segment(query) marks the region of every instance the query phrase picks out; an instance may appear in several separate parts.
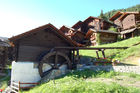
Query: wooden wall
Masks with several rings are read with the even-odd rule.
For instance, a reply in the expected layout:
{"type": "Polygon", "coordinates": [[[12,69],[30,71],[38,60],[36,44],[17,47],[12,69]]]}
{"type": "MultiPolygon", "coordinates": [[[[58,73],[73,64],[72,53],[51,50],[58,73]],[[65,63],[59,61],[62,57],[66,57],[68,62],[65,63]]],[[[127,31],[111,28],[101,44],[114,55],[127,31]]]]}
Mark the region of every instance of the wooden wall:
{"type": "Polygon", "coordinates": [[[105,33],[100,33],[100,37],[101,43],[105,44],[106,43],[110,43],[118,41],[117,40],[117,34],[105,33]]]}
{"type": "Polygon", "coordinates": [[[6,47],[1,47],[0,45],[0,70],[2,66],[4,68],[7,63],[8,59],[8,48],[6,47]]]}
{"type": "Polygon", "coordinates": [[[122,28],[123,27],[121,21],[119,19],[115,19],[117,20],[114,20],[114,24],[115,24],[121,27],[122,28]]]}
{"type": "Polygon", "coordinates": [[[83,43],[83,42],[85,38],[84,39],[85,35],[78,31],[70,38],[73,40],[79,43],[83,43]]]}
{"type": "Polygon", "coordinates": [[[128,29],[135,26],[136,25],[135,22],[135,15],[133,14],[131,14],[127,16],[122,20],[123,28],[124,29],[128,29]]]}
{"type": "MultiPolygon", "coordinates": [[[[46,52],[46,53],[50,51],[53,48],[59,46],[70,46],[67,42],[62,39],[62,37],[58,36],[59,35],[49,29],[45,29],[47,30],[40,31],[37,33],[35,33],[31,35],[25,37],[19,40],[19,44],[15,44],[19,46],[17,48],[18,53],[17,58],[18,56],[17,61],[31,61],[36,62],[37,60],[37,58],[41,53],[46,52]]],[[[63,51],[64,54],[65,52],[68,56],[70,53],[70,51],[63,51]]],[[[60,51],[62,51],[61,49],[60,51]]]]}

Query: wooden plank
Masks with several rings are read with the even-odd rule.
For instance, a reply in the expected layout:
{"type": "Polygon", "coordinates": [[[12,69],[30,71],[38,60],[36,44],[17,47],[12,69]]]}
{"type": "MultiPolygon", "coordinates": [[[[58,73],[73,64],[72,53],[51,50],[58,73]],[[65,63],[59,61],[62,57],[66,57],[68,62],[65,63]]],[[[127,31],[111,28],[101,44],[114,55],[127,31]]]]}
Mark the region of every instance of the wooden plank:
{"type": "Polygon", "coordinates": [[[18,87],[19,83],[13,82],[12,82],[11,85],[17,85],[18,87]]]}
{"type": "Polygon", "coordinates": [[[20,81],[20,84],[40,84],[38,83],[21,83],[20,81]]]}
{"type": "Polygon", "coordinates": [[[14,86],[11,86],[12,90],[13,89],[19,90],[19,88],[14,86]]]}
{"type": "Polygon", "coordinates": [[[80,49],[81,50],[95,50],[108,49],[126,49],[130,47],[95,47],[91,48],[87,47],[56,47],[53,49],[57,49],[55,50],[60,49],[65,49],[76,50],[80,49]]]}
{"type": "Polygon", "coordinates": [[[28,87],[20,87],[20,89],[22,89],[33,88],[35,86],[32,86],[28,87]]]}
{"type": "Polygon", "coordinates": [[[97,57],[99,60],[99,55],[97,50],[96,53],[97,57]]]}
{"type": "Polygon", "coordinates": [[[16,93],[20,93],[14,90],[12,90],[12,92],[16,93]]]}
{"type": "Polygon", "coordinates": [[[101,50],[102,52],[103,58],[105,58],[105,53],[103,49],[101,50]]]}
{"type": "Polygon", "coordinates": [[[55,59],[54,68],[58,68],[57,64],[58,62],[58,55],[56,51],[55,59]]]}

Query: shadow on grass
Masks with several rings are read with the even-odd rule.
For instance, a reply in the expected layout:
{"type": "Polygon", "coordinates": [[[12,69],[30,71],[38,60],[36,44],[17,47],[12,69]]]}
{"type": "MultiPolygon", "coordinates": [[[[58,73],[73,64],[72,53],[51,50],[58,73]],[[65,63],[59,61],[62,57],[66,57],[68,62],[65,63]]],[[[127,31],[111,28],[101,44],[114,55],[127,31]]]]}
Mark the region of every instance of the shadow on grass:
{"type": "MultiPolygon", "coordinates": [[[[111,78],[115,76],[119,75],[119,72],[109,71],[95,71],[88,69],[86,69],[81,71],[77,70],[73,71],[74,72],[69,72],[69,73],[63,76],[59,77],[60,78],[62,78],[66,76],[72,77],[76,79],[84,78],[82,79],[91,78],[100,78],[98,77],[107,78],[111,78]]],[[[57,78],[57,79],[58,79],[59,78],[57,78]]]]}

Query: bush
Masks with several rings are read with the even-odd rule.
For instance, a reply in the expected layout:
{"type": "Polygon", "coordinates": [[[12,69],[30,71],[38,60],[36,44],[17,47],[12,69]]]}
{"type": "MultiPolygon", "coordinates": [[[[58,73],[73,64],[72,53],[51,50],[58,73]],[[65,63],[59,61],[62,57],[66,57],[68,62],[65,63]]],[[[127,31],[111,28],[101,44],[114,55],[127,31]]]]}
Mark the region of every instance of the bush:
{"type": "Polygon", "coordinates": [[[117,32],[117,28],[116,28],[112,26],[107,30],[117,32]]]}

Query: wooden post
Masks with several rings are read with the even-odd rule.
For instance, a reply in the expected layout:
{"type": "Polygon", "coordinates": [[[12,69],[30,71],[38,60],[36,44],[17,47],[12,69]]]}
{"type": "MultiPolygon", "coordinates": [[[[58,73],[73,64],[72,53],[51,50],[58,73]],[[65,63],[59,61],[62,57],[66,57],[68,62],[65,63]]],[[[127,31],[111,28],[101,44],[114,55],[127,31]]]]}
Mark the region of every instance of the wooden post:
{"type": "Polygon", "coordinates": [[[16,54],[15,61],[17,62],[19,54],[19,41],[17,41],[16,44],[16,54]]]}
{"type": "Polygon", "coordinates": [[[97,56],[98,60],[99,58],[98,50],[96,52],[97,56]]]}
{"type": "Polygon", "coordinates": [[[17,83],[19,83],[18,88],[19,88],[18,93],[20,90],[20,81],[17,83]]]}
{"type": "Polygon", "coordinates": [[[75,64],[75,50],[73,50],[73,61],[75,64]]]}
{"type": "Polygon", "coordinates": [[[72,55],[72,63],[74,63],[74,50],[70,51],[73,53],[71,53],[72,55]]]}
{"type": "Polygon", "coordinates": [[[55,69],[59,67],[57,67],[58,60],[58,56],[56,51],[55,60],[54,67],[55,69]]]}
{"type": "Polygon", "coordinates": [[[132,32],[132,37],[134,37],[134,32],[132,32]]]}
{"type": "Polygon", "coordinates": [[[79,50],[77,50],[77,58],[78,64],[80,59],[79,56],[79,50]]]}
{"type": "Polygon", "coordinates": [[[102,51],[102,54],[105,59],[105,56],[104,49],[100,50],[102,51]]]}

